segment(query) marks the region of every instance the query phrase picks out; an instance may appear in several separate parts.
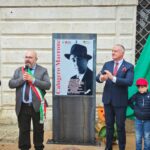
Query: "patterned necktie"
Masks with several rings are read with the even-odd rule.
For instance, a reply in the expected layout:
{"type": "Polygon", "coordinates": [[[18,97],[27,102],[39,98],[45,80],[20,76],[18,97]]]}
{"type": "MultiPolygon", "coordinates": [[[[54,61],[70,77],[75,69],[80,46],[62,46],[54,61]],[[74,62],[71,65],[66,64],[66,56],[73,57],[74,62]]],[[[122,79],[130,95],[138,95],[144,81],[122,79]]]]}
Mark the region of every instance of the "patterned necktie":
{"type": "Polygon", "coordinates": [[[113,75],[116,76],[118,69],[118,67],[119,63],[117,62],[116,61],[115,66],[113,71],[113,75]]]}

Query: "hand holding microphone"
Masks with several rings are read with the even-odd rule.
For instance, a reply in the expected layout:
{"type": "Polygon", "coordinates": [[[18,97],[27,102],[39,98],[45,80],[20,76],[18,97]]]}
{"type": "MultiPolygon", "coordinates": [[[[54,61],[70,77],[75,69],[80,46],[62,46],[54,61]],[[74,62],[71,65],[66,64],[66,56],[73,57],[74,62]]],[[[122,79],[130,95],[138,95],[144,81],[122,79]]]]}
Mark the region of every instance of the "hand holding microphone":
{"type": "Polygon", "coordinates": [[[113,79],[113,75],[112,74],[109,70],[105,70],[105,72],[108,78],[111,80],[113,79]]]}
{"type": "Polygon", "coordinates": [[[28,68],[29,68],[26,64],[25,69],[25,73],[23,74],[23,78],[25,81],[32,82],[33,81],[33,77],[28,73],[28,68]]]}
{"type": "Polygon", "coordinates": [[[105,71],[103,72],[102,72],[99,78],[100,81],[106,81],[108,78],[108,76],[105,71]]]}

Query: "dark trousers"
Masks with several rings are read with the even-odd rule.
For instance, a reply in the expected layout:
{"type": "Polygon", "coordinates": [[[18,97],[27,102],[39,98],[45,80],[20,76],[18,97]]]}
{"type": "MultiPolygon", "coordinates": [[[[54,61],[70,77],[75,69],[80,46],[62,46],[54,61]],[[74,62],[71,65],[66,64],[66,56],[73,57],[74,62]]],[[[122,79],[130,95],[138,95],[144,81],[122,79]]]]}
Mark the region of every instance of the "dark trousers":
{"type": "Polygon", "coordinates": [[[19,114],[18,118],[19,134],[19,148],[22,150],[27,150],[31,148],[30,132],[31,128],[31,118],[33,122],[33,140],[34,146],[36,150],[43,150],[44,148],[43,142],[44,132],[44,125],[39,123],[40,119],[40,114],[39,112],[35,112],[33,106],[29,106],[25,104],[22,104],[20,113],[19,114]]]}
{"type": "Polygon", "coordinates": [[[105,112],[106,124],[106,146],[108,149],[112,149],[113,138],[114,130],[114,124],[116,121],[117,129],[118,138],[119,146],[119,150],[125,150],[126,140],[125,124],[126,116],[126,107],[115,107],[110,104],[105,104],[107,105],[104,105],[105,112]]]}

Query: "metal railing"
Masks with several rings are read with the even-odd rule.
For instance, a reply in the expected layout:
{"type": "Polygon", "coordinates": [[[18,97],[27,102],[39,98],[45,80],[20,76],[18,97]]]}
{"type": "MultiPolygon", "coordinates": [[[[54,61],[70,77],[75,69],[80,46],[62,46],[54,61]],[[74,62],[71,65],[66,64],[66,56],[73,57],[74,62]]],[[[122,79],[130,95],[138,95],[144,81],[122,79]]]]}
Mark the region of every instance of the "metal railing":
{"type": "Polygon", "coordinates": [[[144,46],[147,38],[150,33],[150,0],[139,0],[137,8],[137,16],[136,31],[136,53],[135,60],[137,61],[144,46]]]}

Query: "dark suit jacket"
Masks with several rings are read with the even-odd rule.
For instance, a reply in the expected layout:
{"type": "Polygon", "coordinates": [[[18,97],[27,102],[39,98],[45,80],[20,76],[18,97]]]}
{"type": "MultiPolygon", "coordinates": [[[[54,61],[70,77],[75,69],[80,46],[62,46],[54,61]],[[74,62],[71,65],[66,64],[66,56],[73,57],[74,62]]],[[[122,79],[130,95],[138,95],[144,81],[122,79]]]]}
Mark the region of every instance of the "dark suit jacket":
{"type": "Polygon", "coordinates": [[[67,94],[70,95],[92,95],[93,91],[92,93],[93,89],[93,71],[91,71],[88,67],[82,79],[82,82],[80,83],[78,83],[79,79],[77,77],[77,75],[76,75],[72,77],[71,78],[69,82],[68,90],[67,94]]]}
{"type": "MultiPolygon", "coordinates": [[[[12,88],[16,88],[16,114],[19,115],[20,110],[22,101],[23,97],[22,99],[23,93],[22,94],[23,90],[23,86],[25,82],[23,79],[22,71],[22,67],[21,67],[17,69],[16,69],[14,74],[12,78],[9,82],[9,87],[12,88]]],[[[36,64],[36,66],[34,74],[35,80],[34,85],[40,89],[45,93],[47,93],[44,91],[50,89],[51,84],[50,83],[50,79],[47,72],[47,69],[40,66],[41,65],[36,64]]],[[[34,110],[37,112],[39,111],[40,103],[40,102],[34,92],[32,90],[32,98],[34,110]]]]}
{"type": "MultiPolygon", "coordinates": [[[[128,100],[128,86],[131,86],[133,82],[134,74],[134,66],[130,63],[124,60],[118,71],[116,77],[116,83],[113,83],[109,78],[106,82],[104,88],[102,100],[104,104],[108,104],[110,103],[114,106],[127,106],[128,100]]],[[[101,71],[102,74],[105,71],[103,70],[108,70],[112,73],[113,73],[114,63],[114,61],[110,61],[105,63],[101,71]]],[[[96,78],[97,82],[100,82],[99,79],[100,74],[98,74],[96,78]]]]}

